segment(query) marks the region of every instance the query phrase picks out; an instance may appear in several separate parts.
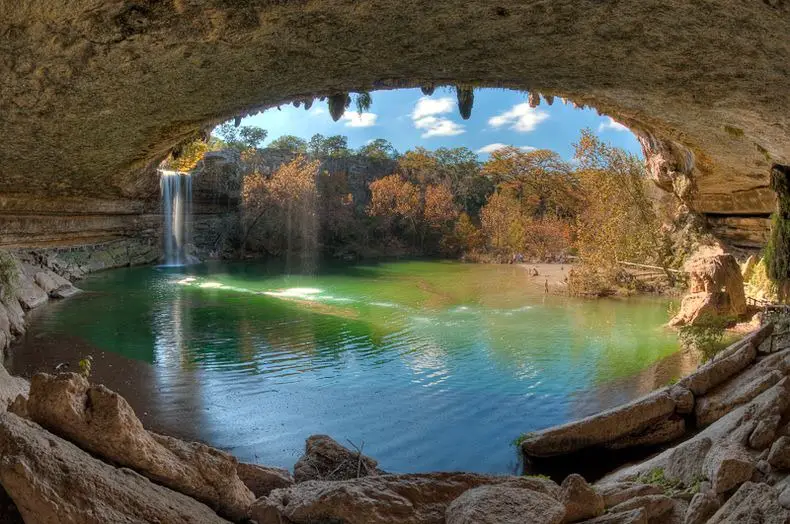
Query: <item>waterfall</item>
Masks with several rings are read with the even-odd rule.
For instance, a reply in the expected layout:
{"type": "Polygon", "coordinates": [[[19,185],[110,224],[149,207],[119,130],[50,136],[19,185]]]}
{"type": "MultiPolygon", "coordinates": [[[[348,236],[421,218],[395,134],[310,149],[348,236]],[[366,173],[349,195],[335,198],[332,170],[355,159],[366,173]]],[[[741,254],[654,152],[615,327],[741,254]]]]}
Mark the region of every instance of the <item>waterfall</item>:
{"type": "Polygon", "coordinates": [[[160,170],[160,184],[162,200],[162,209],[164,222],[163,227],[163,243],[165,259],[164,264],[170,266],[178,266],[187,264],[186,245],[189,241],[190,234],[192,195],[191,177],[187,174],[174,171],[160,170]]]}

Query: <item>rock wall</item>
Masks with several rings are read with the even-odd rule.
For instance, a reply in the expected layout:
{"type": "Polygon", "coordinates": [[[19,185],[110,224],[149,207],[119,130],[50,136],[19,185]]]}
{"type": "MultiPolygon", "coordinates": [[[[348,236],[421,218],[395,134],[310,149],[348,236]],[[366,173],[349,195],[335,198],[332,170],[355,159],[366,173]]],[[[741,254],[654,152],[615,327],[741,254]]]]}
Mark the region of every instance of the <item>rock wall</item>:
{"type": "Polygon", "coordinates": [[[0,228],[9,238],[7,245],[27,242],[21,220],[79,216],[69,236],[45,240],[57,243],[107,230],[134,230],[134,224],[97,211],[91,202],[114,202],[122,216],[145,214],[135,206],[157,191],[151,169],[174,147],[220,121],[297,100],[354,91],[450,84],[512,88],[530,92],[533,103],[544,93],[594,107],[656,140],[678,145],[693,156],[698,212],[728,216],[759,216],[773,210],[767,181],[772,163],[790,164],[790,100],[786,95],[790,43],[783,37],[790,15],[790,3],[777,0],[743,2],[716,0],[712,5],[674,0],[659,5],[653,0],[614,2],[487,0],[468,2],[457,0],[385,0],[301,2],[230,2],[222,0],[143,2],[45,1],[8,3],[0,23],[0,114],[0,196],[0,228]],[[21,213],[18,206],[35,199],[50,203],[77,202],[73,206],[21,213]],[[115,225],[96,223],[96,213],[115,225]]]}

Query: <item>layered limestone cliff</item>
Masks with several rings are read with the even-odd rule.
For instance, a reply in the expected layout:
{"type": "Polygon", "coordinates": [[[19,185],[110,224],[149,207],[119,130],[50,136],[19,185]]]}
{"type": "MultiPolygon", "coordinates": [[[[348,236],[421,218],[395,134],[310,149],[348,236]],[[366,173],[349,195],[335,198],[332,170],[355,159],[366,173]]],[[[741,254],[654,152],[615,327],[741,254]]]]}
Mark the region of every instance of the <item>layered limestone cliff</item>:
{"type": "Polygon", "coordinates": [[[0,126],[0,246],[62,245],[114,240],[146,229],[158,186],[154,167],[172,148],[223,120],[292,101],[346,92],[426,85],[500,86],[530,91],[532,103],[539,101],[538,93],[564,97],[596,108],[681,154],[680,168],[693,158],[693,179],[698,192],[694,210],[724,219],[735,238],[743,233],[737,217],[765,217],[774,207],[767,179],[772,163],[790,164],[790,99],[786,96],[790,42],[784,37],[790,13],[788,2],[718,0],[712,5],[680,1],[588,2],[565,0],[550,3],[507,0],[466,2],[459,0],[352,0],[227,2],[223,0],[144,2],[46,1],[7,3],[0,24],[0,126]]]}

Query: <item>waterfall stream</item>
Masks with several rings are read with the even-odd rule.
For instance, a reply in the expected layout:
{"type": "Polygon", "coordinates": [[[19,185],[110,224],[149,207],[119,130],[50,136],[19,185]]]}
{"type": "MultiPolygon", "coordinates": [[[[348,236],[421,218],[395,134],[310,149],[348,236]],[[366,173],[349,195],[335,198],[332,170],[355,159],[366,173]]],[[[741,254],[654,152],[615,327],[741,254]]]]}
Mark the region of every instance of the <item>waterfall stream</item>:
{"type": "Polygon", "coordinates": [[[192,188],[191,177],[187,174],[175,171],[160,170],[160,183],[162,202],[162,209],[164,222],[163,231],[164,264],[168,266],[178,266],[187,264],[187,254],[185,250],[190,234],[192,195],[192,188]]]}

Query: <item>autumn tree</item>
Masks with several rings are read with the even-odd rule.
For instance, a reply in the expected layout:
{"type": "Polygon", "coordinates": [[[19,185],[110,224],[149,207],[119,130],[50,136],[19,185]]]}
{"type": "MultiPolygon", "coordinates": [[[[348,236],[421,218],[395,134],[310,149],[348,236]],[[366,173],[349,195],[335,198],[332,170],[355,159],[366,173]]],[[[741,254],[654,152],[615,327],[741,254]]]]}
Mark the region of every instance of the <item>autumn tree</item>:
{"type": "Polygon", "coordinates": [[[309,161],[301,154],[292,161],[282,166],[269,177],[257,172],[251,174],[244,178],[242,193],[242,222],[243,228],[242,247],[250,243],[272,255],[301,256],[304,266],[317,249],[317,235],[318,231],[316,179],[319,167],[319,161],[309,161]]]}
{"type": "Polygon", "coordinates": [[[659,233],[659,223],[647,190],[648,183],[644,163],[638,158],[620,149],[604,143],[589,130],[583,130],[579,142],[574,145],[579,166],[578,174],[585,197],[582,210],[578,218],[576,231],[579,254],[583,264],[597,273],[596,279],[605,281],[615,278],[619,271],[618,262],[663,263],[658,259],[659,233]]]}

